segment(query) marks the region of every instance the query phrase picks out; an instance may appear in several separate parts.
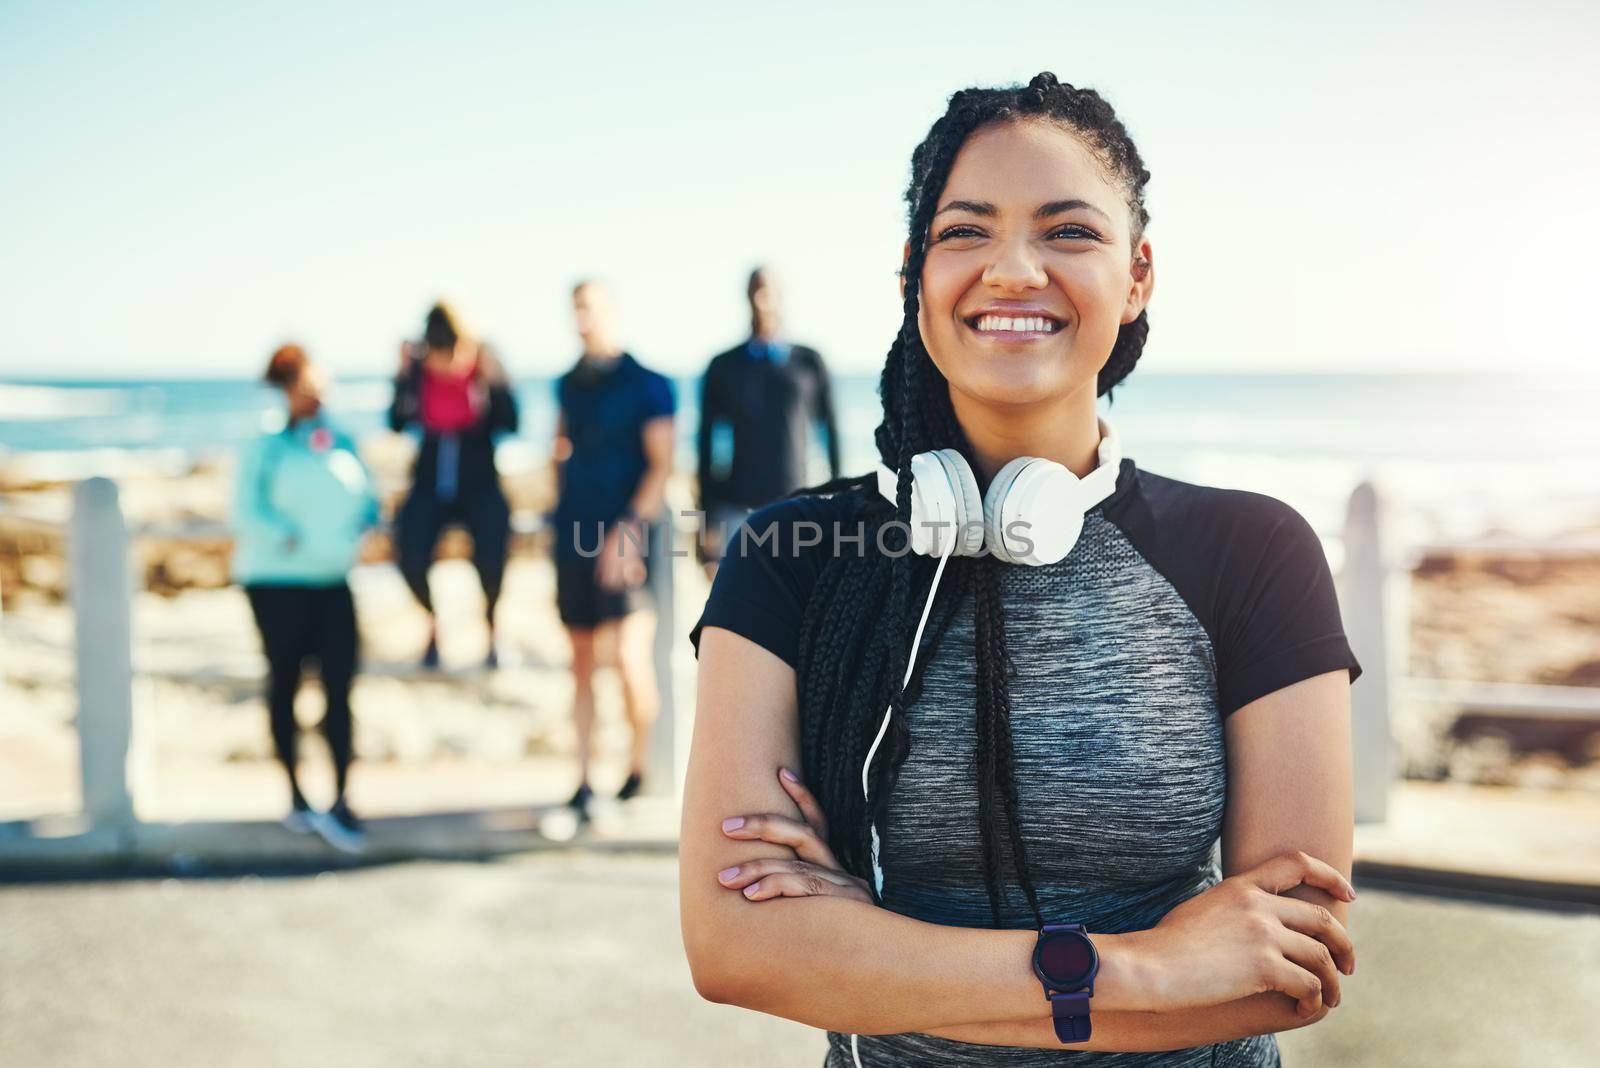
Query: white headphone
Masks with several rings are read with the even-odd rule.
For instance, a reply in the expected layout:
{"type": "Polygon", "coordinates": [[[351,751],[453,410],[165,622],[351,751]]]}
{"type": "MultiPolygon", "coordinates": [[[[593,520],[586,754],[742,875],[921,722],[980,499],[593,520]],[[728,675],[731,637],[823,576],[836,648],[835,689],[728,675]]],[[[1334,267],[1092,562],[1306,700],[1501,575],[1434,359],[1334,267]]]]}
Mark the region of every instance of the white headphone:
{"type": "MultiPolygon", "coordinates": [[[[1081,479],[1061,463],[1034,457],[1017,457],[1001,468],[980,500],[975,476],[959,451],[948,448],[918,454],[912,458],[911,550],[921,555],[938,557],[938,565],[914,636],[901,689],[909,684],[921,638],[945,566],[950,556],[980,556],[986,549],[1003,562],[1031,566],[1054,564],[1066,558],[1080,536],[1085,514],[1109,497],[1115,489],[1121,463],[1120,443],[1105,418],[1099,417],[1098,467],[1081,479]]],[[[861,777],[864,800],[870,806],[870,765],[889,725],[891,709],[887,709],[863,765],[861,777]]],[[[879,861],[880,841],[875,823],[870,825],[874,885],[881,898],[883,874],[879,861]]],[[[879,492],[893,503],[897,486],[896,474],[881,464],[877,472],[879,492]]]]}
{"type": "MultiPolygon", "coordinates": [[[[971,469],[957,450],[948,448],[918,454],[912,459],[911,550],[925,556],[979,556],[986,549],[1003,562],[1035,566],[1056,563],[1067,556],[1081,532],[1083,515],[1110,495],[1115,487],[1121,457],[1119,441],[1103,416],[1097,419],[1101,435],[1096,469],[1081,480],[1062,464],[1034,457],[1016,457],[1000,469],[981,498],[971,469]]],[[[897,473],[880,464],[876,472],[880,494],[893,503],[897,484],[897,473]]]]}

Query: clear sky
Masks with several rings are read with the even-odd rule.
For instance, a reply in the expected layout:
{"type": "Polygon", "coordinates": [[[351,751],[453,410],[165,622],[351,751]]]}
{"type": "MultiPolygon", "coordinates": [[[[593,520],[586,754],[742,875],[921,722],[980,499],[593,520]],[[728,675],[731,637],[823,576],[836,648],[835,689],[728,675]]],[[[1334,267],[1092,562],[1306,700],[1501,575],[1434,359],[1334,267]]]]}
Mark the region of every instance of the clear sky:
{"type": "Polygon", "coordinates": [[[453,297],[521,374],[554,373],[575,358],[567,288],[578,275],[600,275],[619,290],[632,349],[660,369],[688,374],[745,333],[744,274],[759,260],[783,269],[793,336],[816,344],[840,371],[872,370],[899,320],[893,279],[904,237],[901,195],[911,149],[959,86],[1024,80],[1043,68],[1106,93],[1126,120],[1154,175],[1148,194],[1158,278],[1142,371],[1548,369],[1600,364],[1592,325],[1600,215],[1594,192],[1600,167],[1600,8],[1591,3],[1281,5],[1045,2],[844,4],[21,3],[0,1],[0,376],[253,375],[279,339],[297,338],[343,373],[385,373],[436,293],[453,297]]]}

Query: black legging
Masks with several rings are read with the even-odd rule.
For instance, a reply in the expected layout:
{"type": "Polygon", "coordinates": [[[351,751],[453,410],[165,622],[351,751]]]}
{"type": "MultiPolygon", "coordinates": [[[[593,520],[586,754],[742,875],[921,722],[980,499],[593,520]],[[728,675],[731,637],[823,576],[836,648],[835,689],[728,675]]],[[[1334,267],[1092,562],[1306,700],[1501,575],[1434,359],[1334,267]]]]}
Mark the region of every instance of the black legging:
{"type": "Polygon", "coordinates": [[[487,613],[491,622],[499,595],[509,547],[510,513],[507,501],[497,486],[475,489],[445,503],[423,485],[414,487],[397,515],[399,566],[404,579],[421,605],[432,614],[433,607],[427,578],[439,536],[447,523],[460,522],[468,528],[473,542],[472,560],[482,585],[487,604],[487,613]]]}
{"type": "Polygon", "coordinates": [[[357,665],[358,639],[353,599],[347,583],[330,586],[252,585],[245,588],[262,640],[269,666],[267,689],[271,728],[278,756],[287,771],[296,805],[305,803],[296,774],[298,729],[293,706],[307,657],[316,657],[326,698],[326,712],[320,725],[331,752],[335,769],[337,798],[343,798],[353,753],[352,720],[349,695],[357,665]]]}

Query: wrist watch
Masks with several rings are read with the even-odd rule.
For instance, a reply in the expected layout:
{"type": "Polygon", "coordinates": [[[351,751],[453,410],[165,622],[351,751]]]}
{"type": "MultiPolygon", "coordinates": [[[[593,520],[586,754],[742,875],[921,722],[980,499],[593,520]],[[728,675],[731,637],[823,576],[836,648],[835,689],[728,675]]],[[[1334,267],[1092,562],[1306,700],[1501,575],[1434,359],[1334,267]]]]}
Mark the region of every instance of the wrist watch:
{"type": "Polygon", "coordinates": [[[1043,985],[1046,998],[1051,1004],[1056,1035],[1062,1043],[1086,1042],[1091,1036],[1090,1001],[1099,965],[1098,952],[1081,924],[1049,925],[1040,930],[1034,953],[1033,969],[1043,985]]]}

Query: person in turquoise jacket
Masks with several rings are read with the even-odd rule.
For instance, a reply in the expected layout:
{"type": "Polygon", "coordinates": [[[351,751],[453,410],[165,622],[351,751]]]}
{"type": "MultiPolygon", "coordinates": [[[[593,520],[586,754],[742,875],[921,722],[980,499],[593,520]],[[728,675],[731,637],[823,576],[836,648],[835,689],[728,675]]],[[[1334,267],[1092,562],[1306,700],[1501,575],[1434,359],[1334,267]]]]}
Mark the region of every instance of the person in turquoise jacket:
{"type": "Polygon", "coordinates": [[[372,481],[351,438],[328,423],[321,408],[325,377],[297,345],[285,345],[272,354],[264,378],[283,392],[287,411],[270,419],[261,436],[243,450],[237,473],[233,575],[248,597],[268,661],[267,696],[275,748],[290,780],[291,808],[284,825],[301,834],[315,831],[339,849],[358,853],[362,847],[362,825],[345,801],[348,772],[353,759],[353,728],[349,697],[358,659],[358,638],[354,604],[346,576],[358,559],[362,535],[377,522],[379,511],[372,481]],[[336,798],[326,813],[313,810],[302,793],[297,775],[297,728],[294,705],[306,659],[316,659],[327,703],[321,727],[333,756],[336,798]]]}

